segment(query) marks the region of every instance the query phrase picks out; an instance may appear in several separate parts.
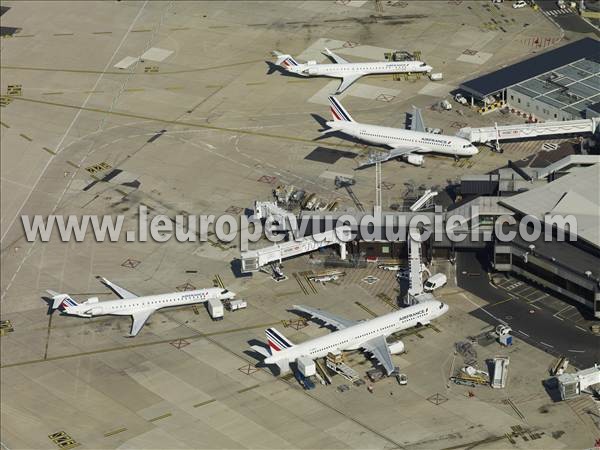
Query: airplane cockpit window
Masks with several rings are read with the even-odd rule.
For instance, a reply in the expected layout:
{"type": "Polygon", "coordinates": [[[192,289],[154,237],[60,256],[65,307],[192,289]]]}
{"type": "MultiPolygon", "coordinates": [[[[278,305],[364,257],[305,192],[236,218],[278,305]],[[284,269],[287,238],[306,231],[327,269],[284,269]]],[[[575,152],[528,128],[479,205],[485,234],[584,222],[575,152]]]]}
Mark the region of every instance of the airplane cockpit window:
{"type": "Polygon", "coordinates": [[[443,309],[444,305],[444,303],[440,303],[439,309],[443,309]]]}
{"type": "Polygon", "coordinates": [[[220,293],[222,294],[226,294],[230,291],[227,290],[224,290],[220,293]]]}

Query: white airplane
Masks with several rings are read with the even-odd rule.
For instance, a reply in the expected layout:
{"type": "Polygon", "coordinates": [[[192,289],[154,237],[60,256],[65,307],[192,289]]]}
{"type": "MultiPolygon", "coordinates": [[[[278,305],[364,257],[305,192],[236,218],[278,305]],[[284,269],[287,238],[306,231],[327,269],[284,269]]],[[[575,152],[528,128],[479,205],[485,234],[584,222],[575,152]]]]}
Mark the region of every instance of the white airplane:
{"type": "Polygon", "coordinates": [[[211,288],[139,297],[131,292],[117,285],[102,277],[96,277],[103,283],[117,294],[120,299],[99,302],[97,297],[93,297],[82,303],[78,303],[67,294],[60,294],[51,290],[47,291],[53,300],[52,309],[58,309],[65,314],[89,318],[102,315],[118,315],[133,316],[130,338],[136,336],[151,314],[161,308],[207,302],[211,298],[223,300],[235,298],[234,293],[222,288],[211,288]]]}
{"type": "Polygon", "coordinates": [[[289,363],[295,361],[301,357],[308,357],[314,359],[326,356],[330,352],[361,349],[369,353],[383,366],[389,376],[394,370],[394,366],[391,355],[404,351],[404,345],[402,341],[398,341],[392,344],[387,344],[386,337],[396,332],[420,325],[428,325],[430,321],[439,317],[448,311],[448,305],[436,300],[430,300],[366,321],[359,321],[349,320],[321,310],[294,304],[293,309],[307,313],[338,330],[324,336],[318,337],[297,345],[293,344],[274,328],[267,329],[266,333],[269,349],[259,346],[252,346],[253,350],[265,356],[264,363],[278,365],[282,372],[289,370],[289,363]]]}
{"type": "Polygon", "coordinates": [[[361,123],[355,121],[335,97],[329,96],[330,108],[333,120],[325,122],[329,128],[324,133],[339,131],[345,134],[370,143],[381,144],[391,147],[391,151],[371,158],[360,167],[366,166],[400,157],[409,163],[418,166],[422,165],[424,161],[424,156],[415,153],[427,153],[431,152],[451,155],[456,158],[460,156],[471,156],[476,154],[480,151],[468,140],[455,136],[427,133],[420,111],[414,106],[409,130],[361,123]]]}
{"type": "Polygon", "coordinates": [[[432,71],[432,67],[421,61],[410,60],[404,61],[369,62],[353,63],[349,62],[326,48],[323,53],[335,61],[335,64],[319,64],[315,61],[309,61],[304,64],[300,64],[290,55],[273,51],[273,55],[277,57],[276,64],[289,72],[303,76],[323,76],[343,79],[336,92],[337,95],[342,92],[364,75],[375,74],[408,73],[413,73],[424,72],[428,73],[432,71]]]}

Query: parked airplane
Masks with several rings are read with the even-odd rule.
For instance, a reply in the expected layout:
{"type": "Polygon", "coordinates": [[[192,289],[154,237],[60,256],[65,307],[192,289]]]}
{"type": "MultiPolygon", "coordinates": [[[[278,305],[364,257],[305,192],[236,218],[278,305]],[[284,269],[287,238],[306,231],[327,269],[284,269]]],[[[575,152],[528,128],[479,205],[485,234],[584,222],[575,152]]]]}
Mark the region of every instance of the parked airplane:
{"type": "Polygon", "coordinates": [[[64,314],[90,318],[95,316],[106,315],[129,315],[133,318],[130,337],[136,336],[152,313],[161,308],[186,305],[205,302],[212,298],[223,300],[235,298],[234,293],[222,288],[211,288],[139,297],[131,292],[117,285],[102,277],[97,277],[100,281],[116,293],[120,299],[99,302],[97,297],[93,297],[82,303],[78,303],[67,294],[60,294],[51,290],[47,291],[53,299],[52,309],[58,309],[64,314]]]}
{"type": "Polygon", "coordinates": [[[290,55],[274,51],[273,54],[277,57],[276,64],[289,72],[303,76],[323,76],[343,79],[336,92],[338,94],[346,90],[347,88],[364,75],[375,74],[431,72],[432,67],[421,61],[410,60],[404,61],[369,62],[353,63],[349,62],[326,48],[323,54],[331,58],[335,63],[333,64],[319,64],[315,61],[309,61],[304,64],[300,64],[290,55]]]}
{"type": "Polygon", "coordinates": [[[427,153],[431,152],[452,155],[456,158],[460,156],[471,156],[476,154],[480,151],[467,140],[456,136],[427,133],[420,111],[414,106],[409,130],[360,123],[355,121],[335,97],[329,96],[333,120],[325,123],[330,128],[323,132],[328,133],[335,131],[339,131],[345,134],[370,143],[381,144],[391,147],[391,151],[382,156],[372,157],[360,167],[374,164],[378,161],[382,162],[401,157],[408,163],[418,166],[423,165],[424,157],[414,153],[427,153]]]}
{"type": "Polygon", "coordinates": [[[349,350],[353,350],[361,348],[372,355],[384,368],[389,376],[394,370],[391,355],[404,351],[404,345],[402,341],[398,341],[392,344],[387,344],[386,337],[398,331],[417,326],[429,324],[431,320],[439,317],[448,311],[448,305],[436,300],[430,300],[366,321],[356,321],[346,319],[319,309],[298,305],[294,305],[293,309],[307,313],[338,330],[330,334],[309,340],[303,343],[294,345],[274,328],[267,329],[266,333],[269,349],[259,346],[252,346],[252,349],[265,356],[264,363],[269,364],[277,364],[282,372],[289,370],[289,363],[295,361],[301,357],[309,357],[314,359],[326,356],[330,352],[349,350]]]}

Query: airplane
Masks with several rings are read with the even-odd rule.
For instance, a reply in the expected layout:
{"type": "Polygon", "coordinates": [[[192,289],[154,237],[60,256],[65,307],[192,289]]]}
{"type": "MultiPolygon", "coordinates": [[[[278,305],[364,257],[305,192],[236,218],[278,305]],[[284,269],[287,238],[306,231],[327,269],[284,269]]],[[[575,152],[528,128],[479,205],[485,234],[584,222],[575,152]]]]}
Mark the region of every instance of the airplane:
{"type": "Polygon", "coordinates": [[[430,321],[439,317],[448,311],[448,305],[433,299],[366,321],[359,321],[349,320],[316,308],[299,305],[294,305],[292,309],[309,314],[312,318],[316,318],[338,330],[329,334],[295,345],[274,328],[267,329],[266,333],[269,349],[259,346],[251,346],[253,350],[265,357],[264,364],[276,364],[282,373],[289,370],[289,363],[295,361],[301,357],[308,357],[314,359],[324,357],[330,352],[353,350],[361,348],[372,355],[383,367],[389,376],[395,368],[390,355],[400,353],[405,349],[402,340],[391,344],[387,343],[386,337],[399,331],[421,325],[428,325],[430,321]]]}
{"type": "Polygon", "coordinates": [[[58,309],[63,314],[89,318],[102,315],[124,315],[132,316],[132,325],[129,337],[135,337],[153,312],[166,307],[179,306],[205,302],[212,298],[223,300],[235,298],[235,293],[218,287],[188,291],[154,295],[140,297],[102,277],[96,277],[121,298],[99,302],[97,297],[93,297],[82,303],[77,303],[69,294],[61,294],[50,290],[46,291],[53,299],[52,310],[58,309]]]}
{"type": "Polygon", "coordinates": [[[273,55],[277,57],[276,64],[288,72],[307,77],[312,76],[323,76],[337,78],[343,78],[335,94],[340,94],[356,81],[364,75],[375,74],[402,73],[416,73],[423,72],[428,73],[432,71],[432,67],[421,61],[410,60],[402,61],[369,62],[353,63],[349,62],[338,55],[325,48],[324,54],[332,59],[336,63],[332,64],[319,64],[315,61],[309,61],[304,64],[300,64],[290,55],[281,53],[277,51],[273,51],[273,55]]]}
{"type": "Polygon", "coordinates": [[[330,128],[323,131],[324,134],[338,131],[366,142],[385,145],[392,148],[390,152],[371,157],[359,167],[371,166],[377,162],[383,162],[400,157],[412,165],[421,166],[424,161],[424,157],[416,153],[429,153],[429,152],[452,155],[456,158],[460,156],[472,156],[478,153],[478,149],[468,140],[455,136],[428,133],[419,109],[414,107],[409,130],[361,123],[355,121],[335,97],[330,96],[329,101],[333,121],[327,121],[326,125],[330,128]]]}

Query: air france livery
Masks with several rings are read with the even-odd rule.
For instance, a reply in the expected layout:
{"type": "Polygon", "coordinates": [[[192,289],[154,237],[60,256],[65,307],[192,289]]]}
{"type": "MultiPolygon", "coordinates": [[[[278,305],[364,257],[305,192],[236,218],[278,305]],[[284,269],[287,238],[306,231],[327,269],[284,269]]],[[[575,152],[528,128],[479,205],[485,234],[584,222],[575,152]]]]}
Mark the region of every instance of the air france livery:
{"type": "Polygon", "coordinates": [[[323,133],[330,133],[334,131],[339,131],[345,134],[362,140],[369,143],[385,145],[391,148],[390,152],[379,158],[371,158],[362,166],[371,165],[378,161],[381,162],[400,157],[409,163],[418,166],[423,165],[424,157],[415,153],[435,153],[451,155],[456,158],[460,156],[471,156],[476,154],[480,151],[468,140],[456,136],[428,133],[419,109],[414,106],[409,130],[360,123],[355,121],[335,97],[330,96],[329,101],[333,121],[325,122],[328,127],[323,133]]]}
{"type": "Polygon", "coordinates": [[[294,305],[294,309],[305,313],[338,330],[323,336],[295,345],[274,328],[267,329],[266,334],[269,350],[259,345],[251,348],[265,357],[264,364],[276,364],[282,372],[289,371],[289,362],[295,362],[298,358],[307,357],[314,359],[324,357],[330,352],[340,352],[346,350],[362,349],[367,352],[382,365],[388,375],[395,371],[391,355],[404,352],[404,345],[401,340],[389,345],[386,338],[392,334],[413,327],[428,324],[448,311],[448,306],[437,300],[429,300],[367,321],[359,321],[349,320],[322,310],[300,305],[294,305]]]}
{"type": "Polygon", "coordinates": [[[326,48],[323,53],[334,61],[334,64],[317,64],[316,61],[309,61],[304,64],[300,64],[290,55],[280,53],[274,50],[273,54],[277,57],[276,64],[289,72],[306,77],[313,76],[323,76],[337,78],[341,78],[342,80],[335,94],[341,93],[360,78],[365,75],[374,74],[409,73],[431,73],[432,67],[421,61],[410,60],[406,61],[373,62],[351,63],[326,48]]]}
{"type": "Polygon", "coordinates": [[[99,302],[97,297],[90,298],[82,303],[78,303],[67,294],[61,294],[48,290],[48,294],[52,297],[53,302],[52,306],[54,310],[58,309],[63,314],[89,318],[104,315],[118,315],[133,316],[130,338],[136,336],[152,313],[161,308],[186,305],[206,302],[210,299],[228,300],[235,297],[234,293],[222,288],[212,288],[140,297],[102,277],[98,277],[100,281],[116,293],[121,299],[99,302]]]}

